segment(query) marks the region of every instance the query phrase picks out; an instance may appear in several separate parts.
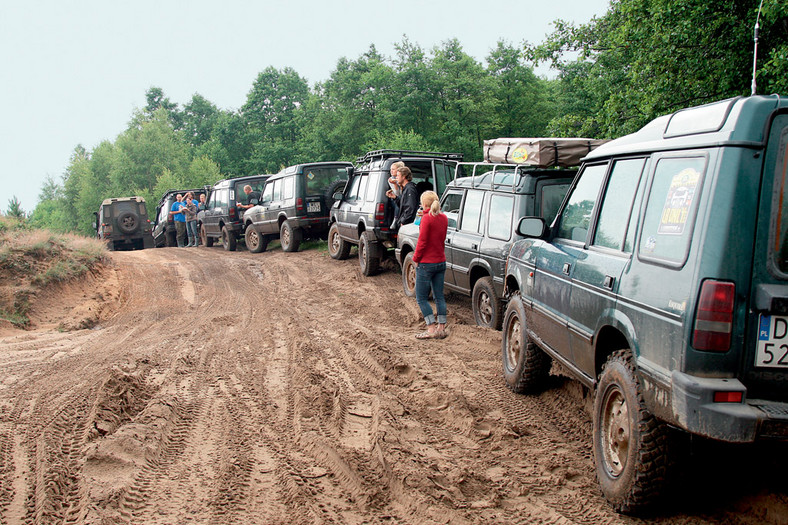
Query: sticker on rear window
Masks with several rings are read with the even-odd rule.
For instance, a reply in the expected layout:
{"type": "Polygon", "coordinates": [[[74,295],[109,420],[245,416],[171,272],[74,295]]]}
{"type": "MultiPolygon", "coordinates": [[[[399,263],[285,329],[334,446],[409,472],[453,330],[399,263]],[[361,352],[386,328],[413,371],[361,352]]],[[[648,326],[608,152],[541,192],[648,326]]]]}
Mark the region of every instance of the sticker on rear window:
{"type": "Polygon", "coordinates": [[[668,235],[679,235],[683,234],[700,177],[700,173],[692,168],[686,168],[672,178],[663,209],[657,233],[668,235]]]}

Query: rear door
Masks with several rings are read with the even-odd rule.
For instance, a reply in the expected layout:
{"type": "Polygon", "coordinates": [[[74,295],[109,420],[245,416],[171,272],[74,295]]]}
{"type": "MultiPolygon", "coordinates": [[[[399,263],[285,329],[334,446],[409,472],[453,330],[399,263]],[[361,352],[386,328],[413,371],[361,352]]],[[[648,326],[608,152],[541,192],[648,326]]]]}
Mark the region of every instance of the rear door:
{"type": "Polygon", "coordinates": [[[459,219],[458,227],[449,238],[448,234],[446,243],[450,245],[451,257],[451,271],[454,286],[463,293],[470,295],[470,267],[473,261],[479,257],[479,251],[483,237],[484,223],[482,219],[484,215],[485,191],[477,189],[468,189],[465,194],[459,219]]]}
{"type": "Polygon", "coordinates": [[[444,279],[445,284],[452,288],[455,282],[453,262],[453,251],[452,240],[459,227],[460,214],[464,194],[463,190],[455,188],[449,188],[444,195],[441,204],[441,210],[447,217],[448,221],[447,234],[445,242],[446,271],[444,279]]]}
{"type": "Polygon", "coordinates": [[[784,110],[774,118],[769,135],[764,162],[753,265],[751,302],[748,314],[748,327],[745,344],[746,349],[744,361],[745,381],[749,391],[748,397],[785,401],[788,394],[788,110],[784,110]]]}
{"type": "Polygon", "coordinates": [[[363,208],[364,199],[366,192],[361,192],[362,187],[367,188],[369,177],[369,173],[358,173],[350,180],[345,192],[342,204],[338,216],[338,226],[341,236],[349,239],[358,240],[357,229],[359,218],[363,208]]]}

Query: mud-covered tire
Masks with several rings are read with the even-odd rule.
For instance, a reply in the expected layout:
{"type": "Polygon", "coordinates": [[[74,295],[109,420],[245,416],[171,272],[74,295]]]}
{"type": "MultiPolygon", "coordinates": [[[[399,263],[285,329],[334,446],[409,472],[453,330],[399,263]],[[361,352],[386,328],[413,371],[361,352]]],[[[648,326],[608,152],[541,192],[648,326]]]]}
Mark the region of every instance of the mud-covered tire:
{"type": "Polygon", "coordinates": [[[260,253],[266,250],[268,243],[268,238],[256,229],[253,224],[249,224],[245,231],[245,243],[250,252],[255,253],[260,253]]]}
{"type": "Polygon", "coordinates": [[[231,232],[229,230],[226,225],[221,228],[221,239],[222,245],[225,251],[236,251],[237,245],[237,240],[235,235],[231,232]]]}
{"type": "Polygon", "coordinates": [[[629,514],[643,511],[658,501],[666,488],[670,467],[668,448],[670,438],[668,426],[654,417],[645,406],[631,351],[627,349],[614,352],[608,359],[601,372],[595,393],[593,415],[593,449],[597,478],[604,495],[616,511],[629,514]]]}
{"type": "Polygon", "coordinates": [[[380,248],[375,240],[373,232],[363,231],[359,241],[358,250],[359,260],[361,271],[364,276],[371,276],[376,274],[379,269],[381,259],[380,252],[380,248]]]}
{"type": "Polygon", "coordinates": [[[329,229],[327,242],[328,246],[328,250],[331,257],[336,260],[343,260],[348,258],[351,249],[351,245],[341,237],[338,231],[338,227],[336,223],[333,223],[329,229]]]}
{"type": "Polygon", "coordinates": [[[413,260],[413,252],[411,252],[406,255],[402,265],[402,282],[405,295],[409,297],[415,297],[416,275],[416,271],[417,267],[415,262],[413,260]]]}
{"type": "Polygon", "coordinates": [[[212,247],[214,242],[214,240],[212,237],[208,237],[207,232],[204,224],[200,226],[200,234],[202,245],[206,247],[212,247]]]}
{"type": "Polygon", "coordinates": [[[303,231],[299,228],[294,228],[287,220],[282,223],[280,230],[280,242],[283,252],[296,252],[300,246],[303,236],[303,231]]]}
{"type": "Polygon", "coordinates": [[[491,277],[487,276],[479,279],[474,285],[472,293],[472,306],[475,320],[477,325],[500,330],[502,323],[502,301],[495,291],[491,277]]]}
{"type": "Polygon", "coordinates": [[[116,221],[118,229],[125,234],[131,234],[135,232],[139,229],[141,223],[140,218],[137,214],[130,211],[123,211],[118,216],[116,221]]]}
{"type": "Polygon", "coordinates": [[[527,334],[525,322],[525,310],[519,294],[515,294],[509,301],[503,323],[502,344],[502,366],[504,378],[508,388],[518,394],[532,394],[540,392],[545,388],[549,376],[552,360],[546,353],[530,340],[527,334]]]}
{"type": "Polygon", "coordinates": [[[176,237],[175,232],[166,232],[164,235],[165,239],[165,243],[164,243],[166,247],[176,247],[177,245],[177,241],[176,237]]]}

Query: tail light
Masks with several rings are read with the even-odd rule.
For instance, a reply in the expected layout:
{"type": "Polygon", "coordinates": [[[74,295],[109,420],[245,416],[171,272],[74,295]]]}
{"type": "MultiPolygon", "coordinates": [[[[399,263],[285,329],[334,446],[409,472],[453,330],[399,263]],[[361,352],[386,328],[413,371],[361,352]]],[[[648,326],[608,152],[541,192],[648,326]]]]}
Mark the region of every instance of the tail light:
{"type": "Polygon", "coordinates": [[[724,352],[729,351],[733,324],[733,315],[735,295],[735,283],[706,280],[702,286],[696,310],[693,338],[693,347],[698,350],[724,352]]]}
{"type": "Polygon", "coordinates": [[[299,197],[296,201],[296,209],[299,214],[303,214],[304,210],[303,198],[299,197]]]}
{"type": "Polygon", "coordinates": [[[236,218],[237,218],[237,209],[234,207],[230,207],[229,210],[229,217],[233,219],[236,218]]]}
{"type": "Polygon", "coordinates": [[[382,203],[378,203],[376,208],[374,220],[380,223],[384,223],[385,221],[385,207],[384,203],[380,202],[382,203]]]}
{"type": "Polygon", "coordinates": [[[107,223],[102,223],[102,230],[104,233],[108,233],[111,234],[113,230],[111,224],[107,223]]]}

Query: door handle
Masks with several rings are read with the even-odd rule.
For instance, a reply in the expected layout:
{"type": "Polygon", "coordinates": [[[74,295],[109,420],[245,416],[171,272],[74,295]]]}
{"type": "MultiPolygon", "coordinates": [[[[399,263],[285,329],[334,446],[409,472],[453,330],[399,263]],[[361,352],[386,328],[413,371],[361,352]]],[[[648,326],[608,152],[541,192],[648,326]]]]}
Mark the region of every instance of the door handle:
{"type": "Polygon", "coordinates": [[[615,278],[611,276],[607,275],[606,275],[604,279],[603,284],[604,288],[609,289],[607,290],[612,290],[615,282],[615,278]]]}
{"type": "Polygon", "coordinates": [[[472,250],[476,250],[478,249],[478,245],[476,244],[472,244],[472,250]]]}
{"type": "Polygon", "coordinates": [[[571,264],[569,263],[564,263],[562,270],[563,273],[568,276],[570,273],[571,268],[571,264]]]}

